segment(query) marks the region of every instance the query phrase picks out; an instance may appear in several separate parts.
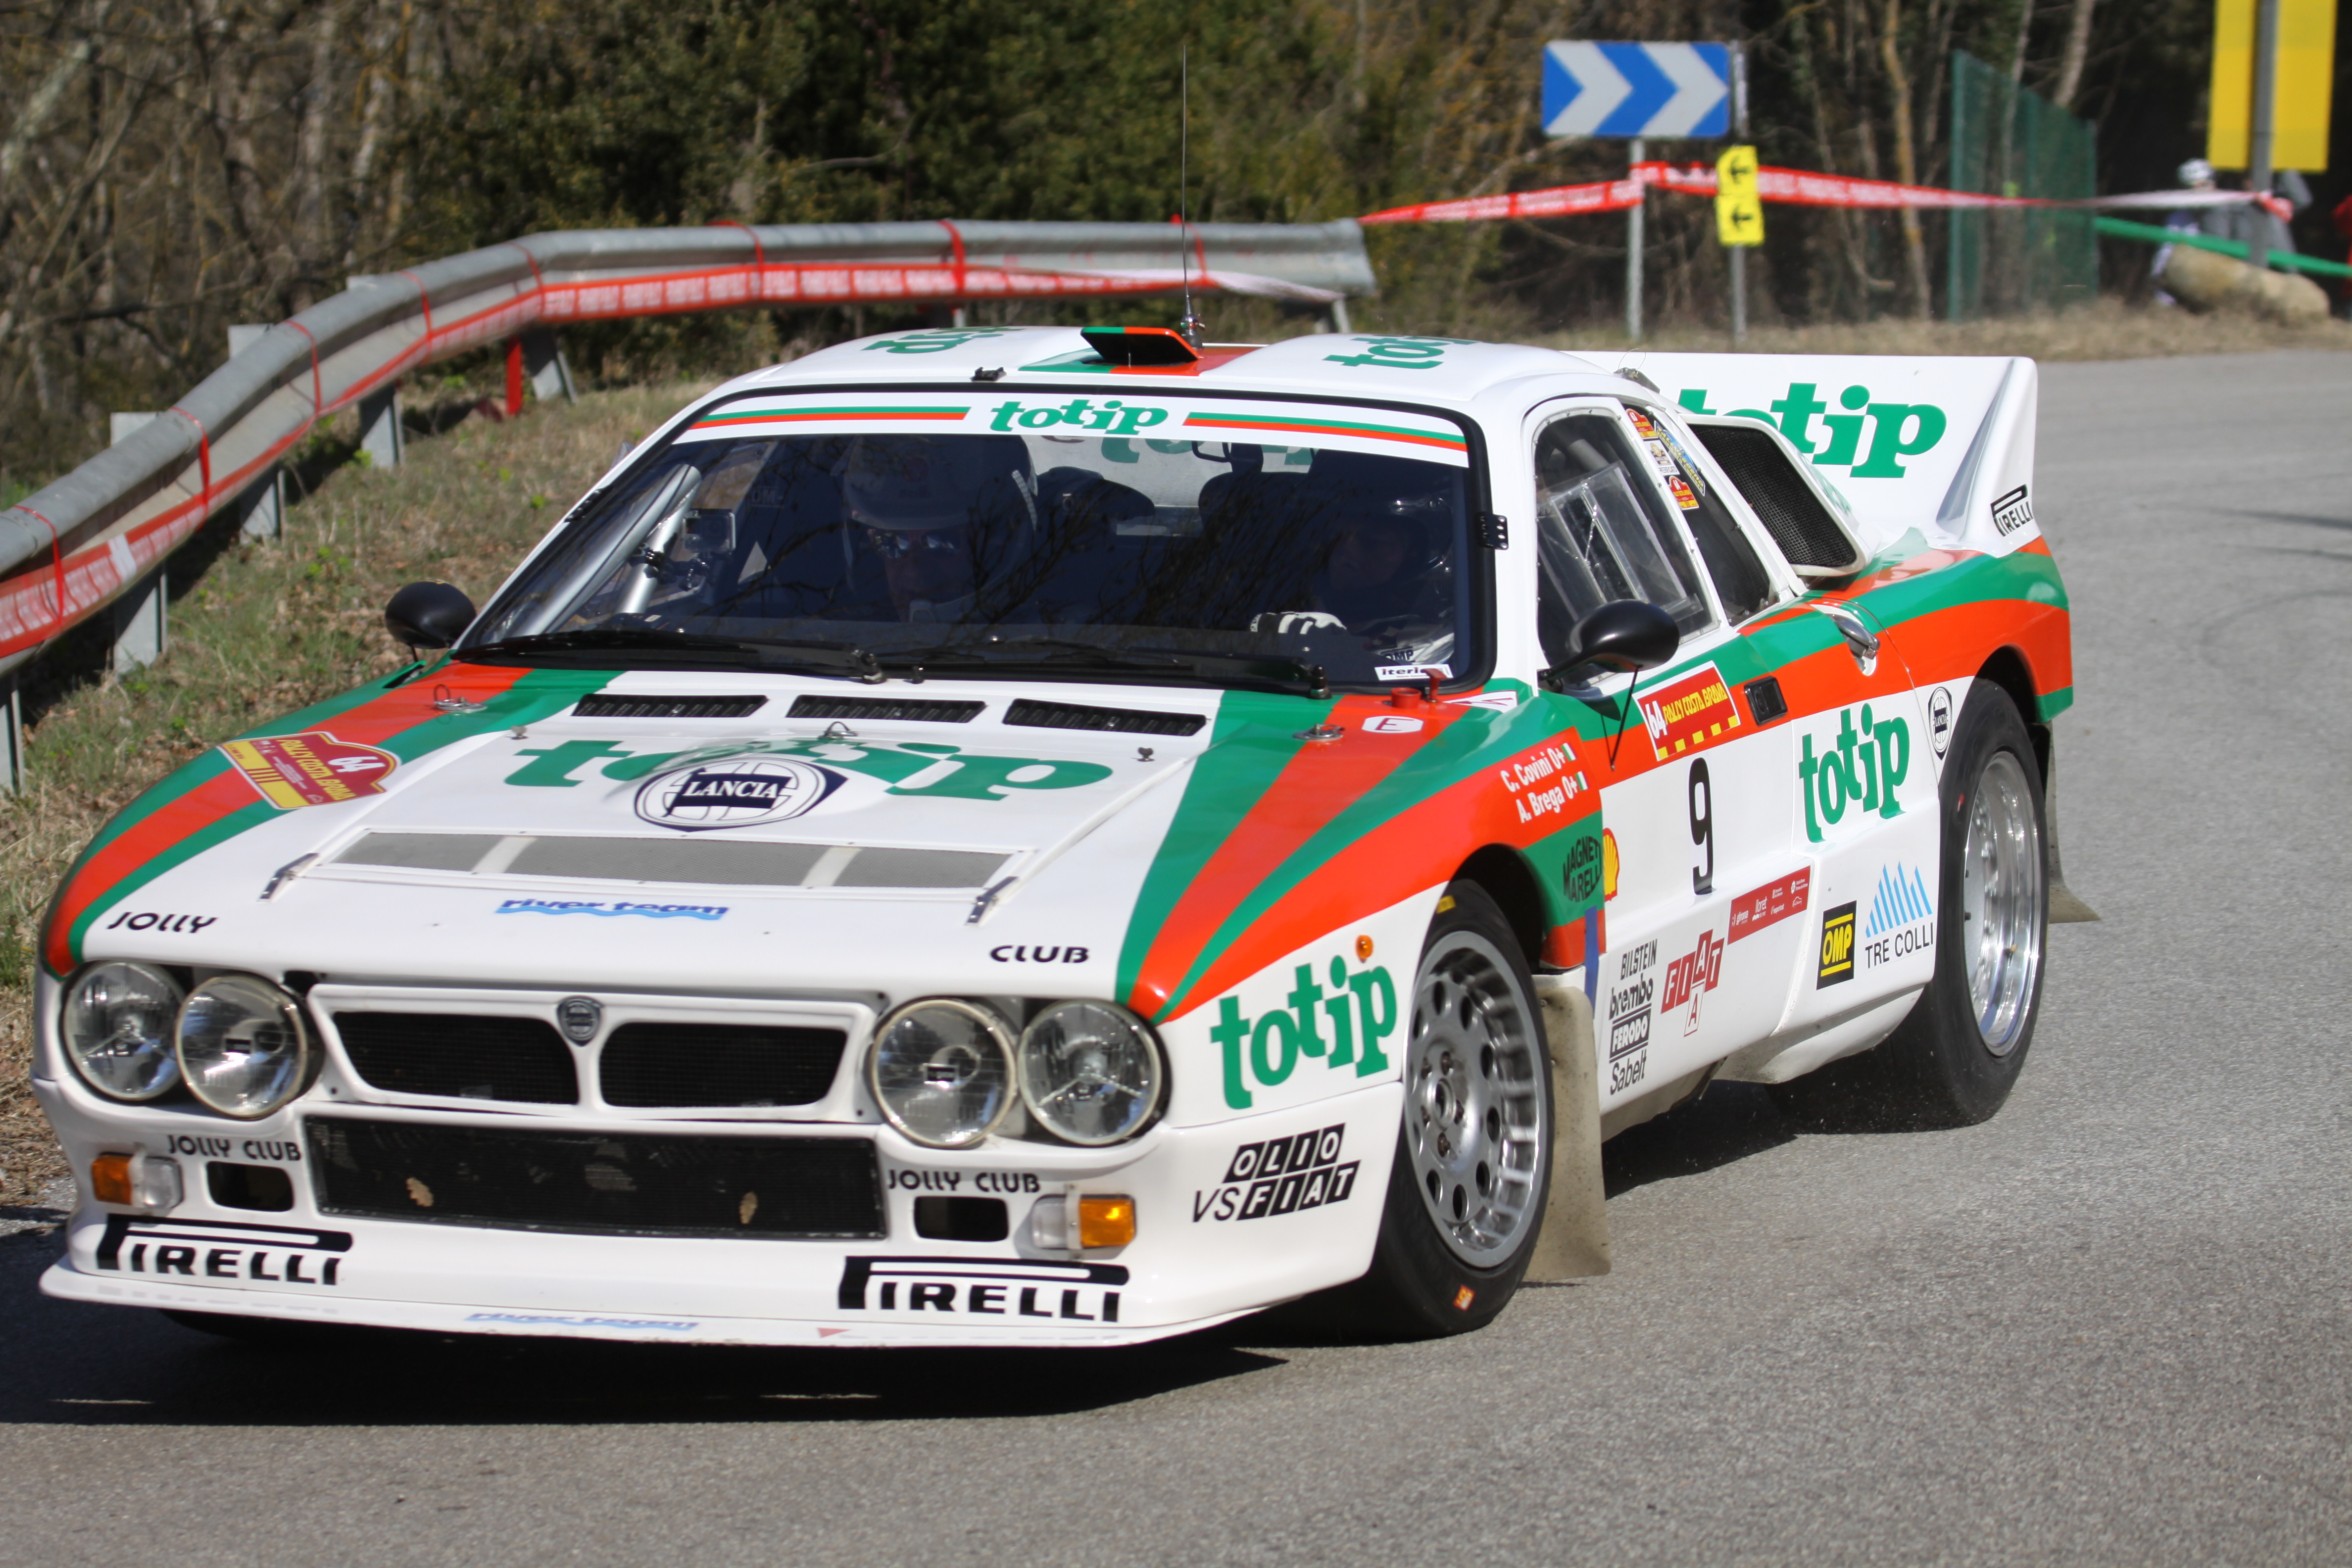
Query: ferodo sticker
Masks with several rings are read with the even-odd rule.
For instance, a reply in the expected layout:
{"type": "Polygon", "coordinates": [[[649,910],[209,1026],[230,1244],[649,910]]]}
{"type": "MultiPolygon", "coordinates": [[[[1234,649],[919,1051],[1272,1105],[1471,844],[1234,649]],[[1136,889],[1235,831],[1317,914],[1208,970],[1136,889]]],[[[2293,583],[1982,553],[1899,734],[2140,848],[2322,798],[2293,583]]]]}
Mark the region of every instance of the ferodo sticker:
{"type": "Polygon", "coordinates": [[[1710,662],[1670,683],[1637,699],[1655,757],[1662,762],[1716,742],[1740,727],[1738,710],[1716,666],[1710,662]]]}
{"type": "Polygon", "coordinates": [[[382,792],[382,780],[398,766],[398,758],[376,747],[343,742],[326,731],[227,742],[220,750],[268,801],[281,810],[332,804],[382,792]]]}

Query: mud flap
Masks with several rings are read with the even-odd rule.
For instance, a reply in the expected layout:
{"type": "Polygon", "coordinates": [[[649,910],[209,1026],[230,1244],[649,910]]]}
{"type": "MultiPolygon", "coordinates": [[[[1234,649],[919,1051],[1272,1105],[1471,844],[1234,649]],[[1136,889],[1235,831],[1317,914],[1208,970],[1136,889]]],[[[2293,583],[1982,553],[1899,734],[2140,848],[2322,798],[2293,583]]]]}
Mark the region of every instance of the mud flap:
{"type": "Polygon", "coordinates": [[[1541,1007],[1551,1068],[1553,1124],[1552,1165],[1549,1196],[1538,1242],[1524,1279],[1529,1282],[1554,1282],[1610,1273],[1610,1246],[1602,1167],[1597,1058],[1591,1003],[1576,981],[1565,975],[1537,975],[1534,980],[1541,1007]]]}
{"type": "Polygon", "coordinates": [[[2098,921],[2102,918],[2067,887],[2063,877],[2056,803],[2055,725],[2050,727],[2043,762],[2044,787],[2044,823],[2048,839],[2047,866],[2048,922],[2053,923],[2098,921]]]}

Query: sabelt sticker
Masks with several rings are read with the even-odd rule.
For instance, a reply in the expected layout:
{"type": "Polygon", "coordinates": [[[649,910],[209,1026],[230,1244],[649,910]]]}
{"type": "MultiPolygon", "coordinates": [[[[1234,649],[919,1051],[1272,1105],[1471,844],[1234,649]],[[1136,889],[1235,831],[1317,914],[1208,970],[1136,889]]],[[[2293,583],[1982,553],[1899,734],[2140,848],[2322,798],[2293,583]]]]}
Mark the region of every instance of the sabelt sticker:
{"type": "Polygon", "coordinates": [[[1666,477],[1665,482],[1670,492],[1681,509],[1686,510],[1696,510],[1700,504],[1698,499],[1686,480],[1675,474],[1666,477]]]}
{"type": "Polygon", "coordinates": [[[1669,684],[1640,697],[1638,702],[1655,756],[1661,762],[1714,742],[1741,726],[1738,707],[1717,668],[1710,662],[1669,684]]]}
{"type": "Polygon", "coordinates": [[[382,792],[383,779],[399,765],[397,757],[376,747],[343,742],[324,730],[294,734],[232,741],[220,747],[226,756],[268,802],[282,810],[339,803],[382,792]]]}
{"type": "Polygon", "coordinates": [[[1990,504],[1991,517],[1997,531],[2004,537],[2035,521],[2027,486],[2021,485],[1993,500],[1990,504]]]}
{"type": "Polygon", "coordinates": [[[1852,901],[1829,909],[1824,915],[1817,970],[1817,989],[1849,981],[1853,977],[1856,915],[1857,903],[1852,901]]]}

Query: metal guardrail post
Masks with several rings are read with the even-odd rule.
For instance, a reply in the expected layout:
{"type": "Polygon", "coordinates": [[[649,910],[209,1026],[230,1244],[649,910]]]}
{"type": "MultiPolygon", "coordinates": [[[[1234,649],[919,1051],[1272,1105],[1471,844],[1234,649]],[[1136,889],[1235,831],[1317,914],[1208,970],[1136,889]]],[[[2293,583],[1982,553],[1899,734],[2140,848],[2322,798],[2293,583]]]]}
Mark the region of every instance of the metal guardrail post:
{"type": "Polygon", "coordinates": [[[359,449],[374,468],[398,467],[404,455],[404,433],[402,429],[397,384],[391,384],[363,398],[358,405],[361,428],[359,449]]]}
{"type": "Polygon", "coordinates": [[[533,327],[520,333],[523,373],[540,401],[550,401],[560,395],[568,405],[576,401],[575,384],[555,331],[542,327],[533,327]]]}
{"type": "MultiPolygon", "coordinates": [[[[166,645],[168,631],[167,587],[164,563],[161,563],[116,598],[110,607],[114,634],[109,667],[117,672],[145,667],[160,658],[166,645]]],[[[111,444],[120,444],[159,417],[152,412],[111,413],[109,423],[111,444]]],[[[118,564],[129,561],[127,545],[118,557],[118,564]]]]}
{"type": "Polygon", "coordinates": [[[28,776],[25,760],[20,691],[20,671],[14,670],[0,676],[0,795],[14,795],[23,791],[28,776]]]}
{"type": "MultiPolygon", "coordinates": [[[[273,464],[268,475],[237,496],[231,503],[244,536],[273,540],[282,532],[285,493],[283,468],[273,464]]],[[[226,329],[229,356],[233,359],[272,330],[269,323],[231,325],[226,329]]]]}

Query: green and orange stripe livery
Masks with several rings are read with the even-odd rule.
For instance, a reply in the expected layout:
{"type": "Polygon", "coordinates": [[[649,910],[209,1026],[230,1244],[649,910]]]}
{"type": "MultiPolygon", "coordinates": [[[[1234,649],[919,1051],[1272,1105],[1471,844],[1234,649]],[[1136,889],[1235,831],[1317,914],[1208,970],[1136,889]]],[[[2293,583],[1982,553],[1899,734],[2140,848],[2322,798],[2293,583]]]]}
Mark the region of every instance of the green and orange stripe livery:
{"type": "Polygon", "coordinates": [[[954,422],[963,419],[971,410],[962,406],[861,405],[813,408],[740,410],[708,416],[690,422],[689,431],[715,430],[748,426],[863,419],[898,422],[954,422]]]}
{"type": "Polygon", "coordinates": [[[1467,454],[1467,438],[1461,434],[1305,416],[1286,417],[1259,414],[1194,413],[1187,417],[1184,427],[1209,429],[1378,439],[1431,447],[1457,454],[1467,454]]]}

